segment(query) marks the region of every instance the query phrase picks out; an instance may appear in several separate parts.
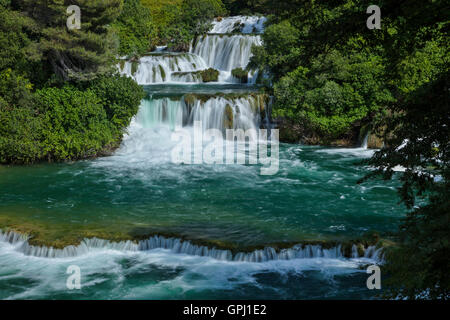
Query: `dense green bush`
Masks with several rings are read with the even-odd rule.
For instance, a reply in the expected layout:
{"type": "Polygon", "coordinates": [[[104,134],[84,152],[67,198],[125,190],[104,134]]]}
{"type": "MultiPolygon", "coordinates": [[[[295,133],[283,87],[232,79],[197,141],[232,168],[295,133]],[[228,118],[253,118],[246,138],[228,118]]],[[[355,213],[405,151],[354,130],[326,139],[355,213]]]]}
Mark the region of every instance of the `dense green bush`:
{"type": "Polygon", "coordinates": [[[43,141],[39,141],[47,158],[53,160],[68,160],[77,159],[95,156],[101,151],[104,146],[114,142],[114,134],[113,126],[108,120],[100,99],[91,90],[81,91],[69,85],[61,88],[47,88],[37,91],[35,95],[36,111],[43,114],[43,141]]]}
{"type": "Polygon", "coordinates": [[[133,116],[137,113],[140,102],[144,96],[144,91],[138,84],[128,77],[116,75],[112,77],[102,77],[95,80],[91,83],[90,88],[101,100],[102,105],[106,111],[109,120],[119,128],[123,128],[127,126],[133,116]]]}
{"type": "Polygon", "coordinates": [[[55,87],[39,89],[32,95],[29,90],[30,84],[20,77],[4,72],[0,80],[1,88],[7,88],[7,80],[10,84],[9,87],[22,88],[0,98],[0,163],[31,163],[44,160],[49,161],[56,161],[73,160],[97,156],[108,152],[120,143],[123,132],[136,112],[143,95],[143,89],[129,78],[117,76],[109,77],[102,77],[78,88],[72,85],[65,85],[60,88],[55,87]]]}
{"type": "Polygon", "coordinates": [[[149,51],[152,51],[158,42],[157,30],[155,25],[153,22],[150,9],[141,4],[140,0],[125,0],[124,7],[122,13],[114,23],[113,26],[114,31],[118,34],[120,42],[119,49],[119,54],[122,56],[139,55],[149,51]]]}
{"type": "Polygon", "coordinates": [[[380,56],[360,53],[354,53],[350,55],[344,55],[336,50],[326,54],[319,56],[313,60],[309,69],[301,67],[283,77],[275,84],[274,93],[277,101],[274,107],[275,116],[290,118],[302,124],[303,128],[312,135],[316,134],[325,142],[338,138],[351,128],[352,124],[381,109],[394,99],[392,95],[383,82],[384,68],[380,56]]]}
{"type": "Polygon", "coordinates": [[[17,76],[10,68],[0,73],[0,163],[27,163],[34,162],[43,156],[39,142],[42,137],[43,122],[42,115],[36,112],[32,99],[32,95],[31,90],[32,86],[30,82],[21,76],[17,76]]]}

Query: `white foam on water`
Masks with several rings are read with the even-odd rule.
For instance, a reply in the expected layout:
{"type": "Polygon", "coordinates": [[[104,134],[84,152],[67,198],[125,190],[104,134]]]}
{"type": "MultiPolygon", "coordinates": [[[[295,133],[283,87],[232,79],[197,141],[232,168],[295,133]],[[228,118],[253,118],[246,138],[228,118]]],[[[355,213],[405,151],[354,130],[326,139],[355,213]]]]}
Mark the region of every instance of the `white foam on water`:
{"type": "Polygon", "coordinates": [[[134,62],[130,61],[125,61],[122,69],[119,63],[118,67],[121,73],[134,79],[139,85],[146,85],[158,83],[166,83],[189,82],[199,83],[202,82],[201,77],[187,76],[180,76],[175,74],[201,71],[209,68],[208,67],[204,60],[200,57],[198,55],[186,53],[179,54],[175,53],[166,53],[141,57],[138,61],[134,62]]]}
{"type": "Polygon", "coordinates": [[[359,148],[334,148],[320,149],[316,151],[320,153],[335,154],[349,155],[361,158],[369,158],[378,150],[358,147],[359,148]]]}
{"type": "Polygon", "coordinates": [[[220,18],[213,20],[213,27],[210,31],[210,33],[220,34],[224,34],[229,33],[238,32],[246,34],[257,33],[263,33],[264,31],[265,24],[267,21],[267,17],[251,16],[232,16],[230,17],[220,18]]]}
{"type": "Polygon", "coordinates": [[[219,70],[232,72],[231,71],[236,68],[241,68],[245,69],[252,55],[251,50],[253,45],[260,45],[262,44],[260,36],[232,35],[205,35],[199,37],[196,41],[190,52],[201,57],[205,61],[208,66],[219,70]]]}
{"type": "MultiPolygon", "coordinates": [[[[203,256],[184,253],[177,253],[172,249],[158,248],[146,251],[124,249],[119,244],[110,247],[99,245],[107,242],[96,239],[97,246],[91,248],[83,254],[78,256],[51,259],[26,255],[18,249],[22,240],[17,242],[0,241],[0,284],[5,281],[11,282],[27,280],[22,284],[7,292],[2,292],[2,299],[13,299],[51,298],[61,294],[66,298],[121,299],[161,299],[181,297],[188,292],[199,292],[203,290],[233,290],[245,284],[259,286],[255,276],[267,273],[286,275],[294,273],[299,275],[308,271],[314,271],[333,282],[333,276],[366,272],[358,268],[363,264],[374,264],[377,260],[369,257],[371,253],[367,252],[367,257],[350,258],[326,257],[299,258],[264,261],[258,263],[251,261],[231,261],[218,259],[208,256],[203,256]],[[69,291],[66,286],[67,276],[66,269],[73,264],[81,268],[82,291],[69,291]],[[138,280],[132,281],[135,276],[138,280]]],[[[4,232],[1,237],[7,238],[4,232]]],[[[7,239],[12,239],[10,233],[7,239]]]]}

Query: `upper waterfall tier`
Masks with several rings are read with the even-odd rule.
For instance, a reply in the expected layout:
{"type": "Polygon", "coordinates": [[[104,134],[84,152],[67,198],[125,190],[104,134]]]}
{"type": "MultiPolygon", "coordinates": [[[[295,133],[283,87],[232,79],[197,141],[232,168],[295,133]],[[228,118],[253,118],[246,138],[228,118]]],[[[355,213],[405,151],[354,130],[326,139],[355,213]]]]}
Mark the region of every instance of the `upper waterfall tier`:
{"type": "Polygon", "coordinates": [[[218,70],[231,72],[234,68],[245,68],[249,62],[252,54],[251,49],[253,45],[262,45],[260,36],[231,35],[206,35],[198,38],[194,43],[191,49],[191,53],[200,56],[205,61],[207,65],[218,70]]]}
{"type": "Polygon", "coordinates": [[[263,32],[266,18],[262,17],[251,17],[239,16],[225,18],[215,20],[210,33],[196,38],[191,44],[189,53],[176,53],[166,52],[164,47],[159,47],[157,52],[150,53],[137,60],[127,61],[123,59],[118,66],[121,73],[133,78],[138,84],[145,85],[163,83],[200,83],[207,82],[230,83],[244,83],[255,84],[259,75],[258,71],[250,71],[247,76],[238,69],[235,78],[232,74],[233,70],[239,68],[246,69],[252,55],[251,49],[253,45],[262,45],[261,35],[254,34],[263,32]],[[237,32],[239,34],[228,34],[237,32]]]}
{"type": "Polygon", "coordinates": [[[215,34],[238,33],[252,34],[259,33],[264,33],[264,25],[267,20],[267,17],[249,16],[231,16],[233,17],[219,18],[215,19],[213,23],[213,29],[209,32],[215,34]]]}
{"type": "Polygon", "coordinates": [[[195,72],[208,69],[208,67],[203,59],[197,55],[188,53],[178,54],[173,53],[163,54],[156,54],[156,53],[139,58],[139,61],[124,61],[119,65],[120,73],[130,76],[138,83],[142,85],[149,84],[167,82],[202,82],[200,77],[193,76],[189,79],[180,75],[180,73],[195,72]]]}

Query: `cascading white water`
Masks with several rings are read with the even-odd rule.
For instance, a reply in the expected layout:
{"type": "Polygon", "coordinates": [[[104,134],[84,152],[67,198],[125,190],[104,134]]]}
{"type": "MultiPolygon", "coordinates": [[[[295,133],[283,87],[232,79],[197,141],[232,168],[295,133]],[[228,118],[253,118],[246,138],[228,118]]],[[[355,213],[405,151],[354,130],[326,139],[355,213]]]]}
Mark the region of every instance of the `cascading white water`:
{"type": "Polygon", "coordinates": [[[195,102],[190,115],[190,124],[194,121],[201,121],[204,129],[218,129],[222,130],[227,129],[259,129],[260,117],[259,111],[264,109],[265,105],[260,105],[258,99],[252,96],[249,96],[244,98],[230,99],[219,97],[215,97],[204,102],[198,100],[195,102]]]}
{"type": "Polygon", "coordinates": [[[211,96],[207,99],[204,98],[200,99],[193,95],[188,95],[177,99],[168,97],[148,100],[144,100],[136,117],[136,121],[141,127],[148,128],[163,126],[167,126],[172,130],[186,126],[192,126],[195,121],[201,121],[204,130],[211,129],[217,129],[221,130],[230,129],[258,129],[261,122],[261,112],[265,110],[265,101],[264,96],[255,94],[242,97],[231,97],[211,96]]]}
{"type": "Polygon", "coordinates": [[[266,17],[250,16],[234,16],[230,17],[215,19],[213,23],[213,27],[210,33],[231,33],[235,32],[247,34],[256,33],[263,33],[264,29],[264,25],[268,19],[266,17]]]}
{"type": "MultiPolygon", "coordinates": [[[[232,76],[231,71],[237,68],[246,69],[252,55],[251,51],[252,45],[262,45],[261,37],[254,33],[262,33],[267,19],[263,17],[254,17],[238,16],[224,18],[220,22],[216,19],[213,23],[213,27],[209,34],[200,37],[191,44],[190,53],[175,53],[165,52],[160,48],[152,54],[142,57],[137,61],[127,61],[123,60],[118,65],[120,73],[133,78],[138,84],[145,85],[160,83],[202,83],[203,79],[199,72],[211,68],[219,70],[219,83],[239,83],[240,81],[232,76]],[[239,32],[239,34],[230,35],[231,32],[239,32]]],[[[255,84],[258,77],[258,71],[249,71],[248,83],[255,84]]]]}
{"type": "Polygon", "coordinates": [[[203,59],[197,55],[187,53],[183,54],[171,54],[157,54],[143,57],[137,62],[126,61],[123,66],[119,65],[120,72],[133,78],[137,83],[142,85],[169,82],[202,82],[200,78],[183,79],[178,76],[171,77],[173,73],[179,73],[194,72],[208,69],[208,67],[203,59]],[[184,81],[186,80],[193,80],[191,81],[184,81]]]}
{"type": "MultiPolygon", "coordinates": [[[[142,240],[137,242],[129,241],[114,242],[97,238],[85,239],[77,246],[68,246],[63,249],[55,249],[51,247],[41,246],[33,246],[29,244],[26,237],[14,232],[2,232],[0,229],[0,241],[5,241],[17,246],[16,250],[26,255],[34,256],[44,258],[65,258],[83,255],[93,250],[104,249],[122,251],[147,251],[157,249],[163,249],[170,250],[174,253],[210,257],[218,260],[240,262],[263,262],[273,260],[285,260],[319,258],[346,258],[340,245],[327,249],[324,248],[319,245],[305,245],[299,244],[287,249],[276,250],[272,247],[268,247],[250,252],[241,252],[234,254],[229,250],[218,249],[200,245],[196,245],[189,241],[185,241],[177,238],[168,238],[161,236],[153,236],[146,240],[142,240]]],[[[352,258],[365,258],[380,261],[382,260],[382,248],[377,248],[374,246],[369,246],[363,249],[363,255],[359,255],[354,244],[352,252],[352,258]]]]}
{"type": "Polygon", "coordinates": [[[361,148],[367,150],[368,148],[368,141],[370,133],[370,131],[365,134],[367,135],[365,135],[361,145],[361,148]]]}
{"type": "MultiPolygon", "coordinates": [[[[206,35],[197,39],[191,49],[191,53],[202,57],[208,66],[221,71],[230,72],[234,69],[239,68],[246,68],[252,55],[251,51],[252,45],[260,45],[262,44],[260,36],[236,35],[206,35]]],[[[253,73],[250,77],[253,78],[253,73]]]]}
{"type": "Polygon", "coordinates": [[[179,100],[173,100],[169,98],[165,98],[161,99],[157,99],[143,100],[138,113],[136,116],[136,120],[143,128],[150,128],[160,126],[167,126],[172,130],[183,127],[183,122],[186,112],[184,104],[179,100]]]}

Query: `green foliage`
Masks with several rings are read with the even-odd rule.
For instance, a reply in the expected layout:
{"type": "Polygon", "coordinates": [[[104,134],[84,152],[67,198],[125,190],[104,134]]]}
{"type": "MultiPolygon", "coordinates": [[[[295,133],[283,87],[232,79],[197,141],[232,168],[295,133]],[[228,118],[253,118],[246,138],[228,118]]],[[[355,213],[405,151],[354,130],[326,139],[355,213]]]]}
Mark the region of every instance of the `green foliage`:
{"type": "Polygon", "coordinates": [[[202,34],[208,31],[211,27],[210,22],[213,18],[217,16],[224,15],[226,12],[221,0],[183,0],[181,8],[183,13],[183,17],[182,18],[183,22],[190,30],[194,35],[202,34]]]}
{"type": "Polygon", "coordinates": [[[31,83],[27,79],[22,76],[16,74],[16,72],[11,69],[5,69],[0,74],[0,91],[1,95],[0,97],[6,104],[11,106],[18,105],[25,105],[31,97],[31,90],[33,87],[31,83]]]}
{"type": "Polygon", "coordinates": [[[368,163],[378,169],[370,176],[379,175],[389,180],[394,176],[393,168],[400,166],[405,167],[405,173],[398,178],[403,182],[398,192],[406,205],[414,210],[409,212],[401,228],[399,241],[401,245],[388,252],[386,270],[391,275],[387,284],[386,298],[399,297],[411,299],[450,299],[450,277],[448,273],[450,252],[450,202],[448,196],[450,192],[450,152],[450,141],[449,72],[448,68],[443,73],[410,93],[394,108],[394,116],[386,122],[386,147],[376,153],[368,163]]]}
{"type": "Polygon", "coordinates": [[[141,86],[128,77],[115,75],[114,77],[102,77],[94,80],[89,88],[101,99],[101,102],[105,110],[109,121],[110,121],[120,130],[128,126],[133,116],[137,113],[140,102],[144,97],[144,92],[141,86]]]}
{"type": "Polygon", "coordinates": [[[141,100],[144,96],[143,89],[132,80],[128,78],[119,76],[98,78],[89,84],[85,83],[80,88],[70,85],[66,85],[61,88],[46,88],[38,90],[32,95],[29,90],[32,86],[23,79],[10,73],[3,72],[0,81],[1,89],[16,86],[17,90],[5,98],[0,100],[1,116],[0,163],[31,163],[44,160],[55,161],[74,160],[97,156],[117,146],[121,139],[124,130],[129,124],[132,117],[136,113],[141,100]],[[9,101],[18,101],[14,105],[9,101]]]}
{"type": "Polygon", "coordinates": [[[266,71],[269,71],[275,79],[279,79],[288,72],[293,71],[299,64],[298,54],[299,50],[299,31],[288,21],[284,21],[278,24],[274,24],[267,27],[263,35],[264,47],[254,47],[252,51],[254,55],[250,62],[249,67],[254,69],[259,68],[266,71]]]}
{"type": "Polygon", "coordinates": [[[155,20],[158,31],[159,43],[166,45],[173,51],[187,51],[189,47],[189,43],[194,39],[196,35],[202,34],[208,31],[210,27],[210,22],[214,17],[225,15],[226,11],[224,6],[221,0],[142,0],[142,3],[151,10],[153,19],[155,20]]]}
{"type": "Polygon", "coordinates": [[[153,22],[150,9],[141,4],[140,0],[126,0],[121,14],[113,25],[113,29],[118,35],[120,40],[119,53],[121,56],[140,55],[148,51],[152,51],[158,42],[157,29],[153,22]]]}
{"type": "Polygon", "coordinates": [[[38,160],[42,155],[41,149],[35,141],[41,139],[41,134],[43,125],[42,116],[34,111],[31,90],[32,86],[27,79],[17,75],[10,69],[0,72],[0,163],[9,163],[13,162],[28,163],[38,160]]]}
{"type": "Polygon", "coordinates": [[[265,14],[270,13],[270,9],[268,5],[269,0],[222,0],[225,6],[231,15],[244,15],[265,14]]]}
{"type": "Polygon", "coordinates": [[[39,54],[43,56],[40,63],[46,63],[56,76],[63,80],[82,81],[94,78],[98,75],[110,73],[113,69],[117,46],[117,42],[109,25],[120,15],[123,5],[123,0],[77,0],[76,4],[82,8],[81,30],[68,30],[66,26],[67,15],[66,11],[68,6],[73,3],[68,1],[54,0],[19,0],[18,4],[21,10],[38,25],[39,40],[35,45],[39,54]]]}
{"type": "Polygon", "coordinates": [[[212,68],[209,68],[209,69],[201,71],[202,81],[205,82],[217,82],[219,77],[219,71],[212,68]]]}
{"type": "Polygon", "coordinates": [[[37,25],[33,19],[29,18],[18,12],[4,9],[0,6],[0,47],[2,48],[0,52],[0,70],[4,70],[10,68],[18,72],[27,76],[28,78],[40,81],[47,76],[45,71],[39,61],[41,57],[35,45],[32,40],[36,35],[37,29],[37,25]]]}
{"type": "Polygon", "coordinates": [[[80,91],[71,86],[65,86],[62,88],[48,88],[36,91],[36,111],[43,114],[43,130],[42,134],[45,138],[41,141],[43,153],[47,155],[48,159],[57,161],[77,159],[95,156],[106,145],[113,142],[114,138],[111,125],[107,118],[99,97],[97,97],[91,90],[80,91]]]}
{"type": "Polygon", "coordinates": [[[376,112],[394,99],[383,83],[384,70],[381,58],[376,55],[357,53],[345,56],[335,49],[329,53],[319,56],[312,60],[310,69],[299,67],[294,71],[281,78],[275,85],[274,92],[277,101],[274,107],[274,115],[289,118],[301,123],[304,129],[312,135],[319,135],[325,142],[338,138],[347,132],[355,122],[362,120],[370,114],[376,112]]]}
{"type": "Polygon", "coordinates": [[[450,277],[448,273],[450,250],[449,238],[450,230],[450,201],[448,197],[450,190],[449,184],[446,183],[438,194],[430,199],[430,204],[416,210],[408,215],[401,227],[400,236],[402,246],[392,248],[387,254],[387,262],[383,269],[390,275],[385,283],[386,291],[385,298],[422,299],[450,299],[450,277]]]}
{"type": "MultiPolygon", "coordinates": [[[[122,9],[122,0],[80,0],[75,3],[82,8],[82,30],[67,31],[66,25],[68,1],[53,0],[47,1],[17,0],[10,6],[2,2],[0,8],[0,43],[3,49],[0,54],[0,163],[28,164],[40,161],[57,161],[72,160],[96,156],[117,147],[125,129],[136,112],[144,94],[142,88],[131,79],[112,74],[115,67],[117,51],[115,37],[109,25],[118,17],[122,9]],[[15,12],[10,8],[21,9],[15,12]]],[[[147,23],[148,13],[144,11],[138,12],[138,2],[127,2],[127,7],[118,24],[129,30],[131,38],[139,42],[148,36],[135,24],[131,23],[130,16],[136,19],[137,23],[147,23]]],[[[150,26],[146,24],[142,28],[150,26]]]]}

